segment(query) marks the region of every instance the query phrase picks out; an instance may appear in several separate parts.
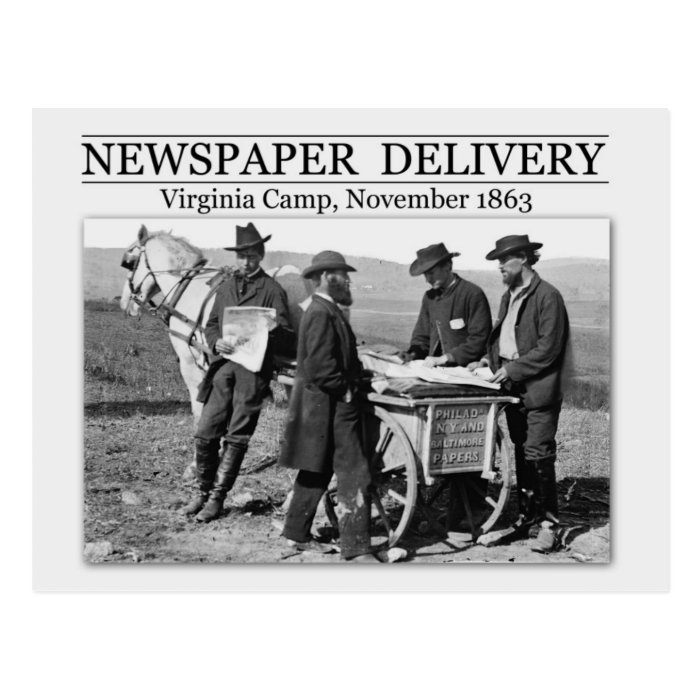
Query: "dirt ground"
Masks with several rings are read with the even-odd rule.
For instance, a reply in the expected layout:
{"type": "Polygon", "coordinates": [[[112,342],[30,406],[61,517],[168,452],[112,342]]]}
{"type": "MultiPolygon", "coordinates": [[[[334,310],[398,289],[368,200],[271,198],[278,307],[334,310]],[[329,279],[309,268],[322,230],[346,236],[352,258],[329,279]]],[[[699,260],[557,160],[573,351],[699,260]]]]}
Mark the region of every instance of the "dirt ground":
{"type": "MultiPolygon", "coordinates": [[[[142,407],[120,405],[107,410],[100,406],[87,407],[85,430],[85,505],[84,510],[85,560],[92,562],[161,563],[183,562],[266,563],[339,563],[339,554],[292,553],[280,535],[284,502],[295,473],[276,466],[274,448],[283,406],[271,402],[264,410],[256,436],[233,492],[228,497],[222,518],[204,525],[178,513],[191,493],[180,477],[191,456],[191,422],[185,406],[161,406],[149,416],[142,407]]],[[[582,475],[559,479],[563,543],[559,550],[548,555],[532,552],[528,540],[497,542],[490,547],[464,540],[463,536],[447,539],[429,529],[418,513],[411,528],[398,546],[407,552],[401,564],[462,562],[601,563],[609,561],[609,479],[582,475]]],[[[508,507],[490,535],[504,527],[514,515],[514,493],[508,507]]],[[[325,534],[330,526],[324,514],[317,515],[315,529],[325,534]]],[[[568,439],[564,436],[561,452],[566,456],[568,439]]],[[[571,438],[575,450],[578,437],[571,438]]]]}

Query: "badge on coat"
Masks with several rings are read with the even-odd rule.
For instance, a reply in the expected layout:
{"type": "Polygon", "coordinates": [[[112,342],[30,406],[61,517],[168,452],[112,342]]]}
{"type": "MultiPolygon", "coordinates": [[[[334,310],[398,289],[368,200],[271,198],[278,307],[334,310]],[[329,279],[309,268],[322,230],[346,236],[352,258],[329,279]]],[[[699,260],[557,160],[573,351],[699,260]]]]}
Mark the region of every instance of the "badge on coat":
{"type": "Polygon", "coordinates": [[[465,323],[463,318],[456,318],[458,319],[454,319],[450,320],[450,328],[454,330],[459,330],[464,328],[465,327],[465,323]]]}

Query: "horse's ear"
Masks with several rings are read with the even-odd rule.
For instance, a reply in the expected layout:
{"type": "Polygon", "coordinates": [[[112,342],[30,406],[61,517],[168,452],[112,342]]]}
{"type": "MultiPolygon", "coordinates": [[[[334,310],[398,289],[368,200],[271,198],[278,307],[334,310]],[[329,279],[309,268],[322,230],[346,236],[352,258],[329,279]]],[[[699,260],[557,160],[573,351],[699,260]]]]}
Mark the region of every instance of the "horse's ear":
{"type": "Polygon", "coordinates": [[[146,227],[142,224],[139,230],[138,235],[138,241],[140,245],[143,245],[148,237],[148,231],[146,227]]]}

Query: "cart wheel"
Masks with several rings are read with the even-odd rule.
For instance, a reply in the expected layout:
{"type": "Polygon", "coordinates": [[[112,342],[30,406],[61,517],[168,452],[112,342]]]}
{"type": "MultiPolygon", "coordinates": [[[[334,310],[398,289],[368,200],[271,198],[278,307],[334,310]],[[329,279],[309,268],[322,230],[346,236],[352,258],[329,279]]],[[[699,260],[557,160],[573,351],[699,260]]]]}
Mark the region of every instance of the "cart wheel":
{"type": "MultiPolygon", "coordinates": [[[[394,547],[404,534],[410,523],[415,507],[418,490],[417,468],[415,455],[411,444],[404,430],[392,415],[382,407],[367,404],[363,409],[363,441],[372,479],[369,489],[371,504],[370,534],[373,546],[394,547]]],[[[335,489],[329,489],[324,499],[327,516],[332,526],[337,528],[337,518],[335,513],[336,497],[335,489]]]]}
{"type": "Polygon", "coordinates": [[[470,532],[475,539],[493,528],[508,503],[513,476],[512,472],[511,445],[501,426],[497,425],[494,459],[490,479],[484,479],[479,472],[441,477],[436,485],[422,489],[419,499],[419,509],[426,520],[426,525],[433,530],[441,530],[443,534],[452,529],[464,529],[470,532]],[[456,505],[460,514],[456,523],[452,510],[456,505]]]}
{"type": "Polygon", "coordinates": [[[485,511],[485,518],[479,527],[482,533],[488,532],[496,523],[508,503],[511,486],[513,481],[511,453],[512,447],[501,426],[497,426],[496,442],[494,460],[494,476],[492,480],[479,480],[482,482],[476,494],[477,498],[482,500],[485,511]]]}

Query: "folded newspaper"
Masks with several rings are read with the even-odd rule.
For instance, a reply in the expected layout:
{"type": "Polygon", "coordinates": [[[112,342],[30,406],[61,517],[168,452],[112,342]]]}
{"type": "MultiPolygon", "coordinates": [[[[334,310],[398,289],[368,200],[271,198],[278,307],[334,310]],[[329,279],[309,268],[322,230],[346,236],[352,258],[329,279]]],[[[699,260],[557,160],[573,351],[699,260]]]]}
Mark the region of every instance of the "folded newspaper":
{"type": "Polygon", "coordinates": [[[257,372],[261,369],[267,347],[269,331],[276,327],[276,313],[275,309],[263,307],[225,307],[222,326],[223,332],[222,339],[234,346],[234,351],[229,354],[222,354],[222,357],[240,364],[250,371],[257,372]]]}
{"type": "Polygon", "coordinates": [[[417,360],[403,364],[397,364],[395,358],[381,358],[378,353],[367,353],[360,356],[364,367],[388,378],[417,378],[427,382],[447,384],[470,385],[493,389],[499,385],[488,380],[494,375],[489,368],[479,368],[473,371],[469,370],[464,367],[426,367],[423,360],[417,360]]]}

